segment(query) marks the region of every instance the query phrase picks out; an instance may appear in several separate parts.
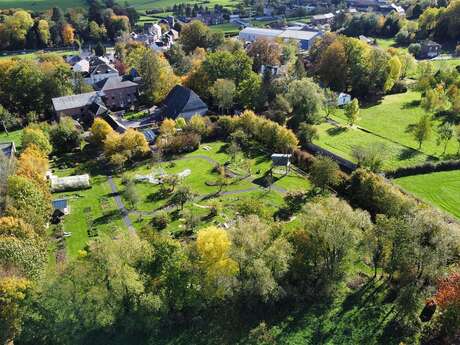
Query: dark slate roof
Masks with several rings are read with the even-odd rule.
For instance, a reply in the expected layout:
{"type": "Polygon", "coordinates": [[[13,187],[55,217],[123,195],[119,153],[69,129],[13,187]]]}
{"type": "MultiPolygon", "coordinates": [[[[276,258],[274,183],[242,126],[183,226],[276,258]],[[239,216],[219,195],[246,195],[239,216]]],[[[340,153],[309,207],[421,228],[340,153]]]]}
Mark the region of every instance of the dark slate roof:
{"type": "Polygon", "coordinates": [[[64,210],[68,205],[68,200],[66,199],[56,199],[58,200],[53,200],[52,203],[53,209],[58,210],[64,210]]]}
{"type": "Polygon", "coordinates": [[[4,155],[8,158],[11,158],[14,154],[16,151],[15,145],[14,142],[7,142],[3,143],[0,143],[0,149],[4,155]]]}
{"type": "Polygon", "coordinates": [[[291,155],[289,154],[273,154],[271,155],[272,163],[275,166],[286,166],[290,164],[290,159],[291,155]]]}
{"type": "Polygon", "coordinates": [[[191,90],[180,85],[176,85],[169,93],[164,102],[162,110],[162,116],[166,118],[170,118],[175,119],[178,117],[182,117],[186,119],[190,119],[193,115],[197,114],[202,115],[206,114],[208,110],[207,106],[195,92],[191,90]]]}
{"type": "Polygon", "coordinates": [[[90,74],[101,74],[114,73],[118,73],[118,72],[114,67],[110,66],[104,62],[103,61],[100,63],[95,64],[97,65],[92,65],[90,61],[90,74]]]}
{"type": "Polygon", "coordinates": [[[135,86],[139,85],[129,80],[125,80],[121,77],[110,77],[102,80],[96,83],[94,86],[95,89],[101,91],[119,89],[135,86]]]}
{"type": "Polygon", "coordinates": [[[421,42],[422,46],[440,46],[438,47],[442,46],[438,43],[431,40],[425,40],[421,42]]]}
{"type": "Polygon", "coordinates": [[[89,110],[96,116],[98,116],[106,113],[108,110],[103,102],[100,99],[94,102],[89,106],[89,110]]]}

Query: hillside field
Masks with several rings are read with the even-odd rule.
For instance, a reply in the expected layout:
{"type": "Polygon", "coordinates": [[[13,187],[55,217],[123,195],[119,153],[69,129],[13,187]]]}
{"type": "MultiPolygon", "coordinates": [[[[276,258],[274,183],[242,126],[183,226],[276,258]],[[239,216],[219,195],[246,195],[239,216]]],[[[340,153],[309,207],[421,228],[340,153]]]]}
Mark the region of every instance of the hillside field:
{"type": "MultiPolygon", "coordinates": [[[[45,10],[57,6],[61,7],[63,9],[86,6],[85,0],[61,0],[57,1],[45,0],[0,0],[0,8],[21,8],[31,10],[45,10]]],[[[236,0],[211,0],[207,1],[187,0],[132,0],[127,2],[127,3],[134,6],[138,11],[143,11],[155,8],[164,8],[172,6],[175,4],[186,3],[195,4],[202,4],[205,6],[212,7],[216,4],[233,7],[239,2],[236,0]]]]}

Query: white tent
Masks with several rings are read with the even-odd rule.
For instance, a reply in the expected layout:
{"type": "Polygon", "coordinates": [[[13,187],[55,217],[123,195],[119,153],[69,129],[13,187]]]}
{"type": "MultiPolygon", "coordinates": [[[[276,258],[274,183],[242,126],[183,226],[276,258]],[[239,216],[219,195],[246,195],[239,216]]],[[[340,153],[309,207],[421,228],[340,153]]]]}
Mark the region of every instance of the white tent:
{"type": "Polygon", "coordinates": [[[73,190],[77,190],[90,188],[90,180],[88,174],[79,175],[64,177],[50,176],[51,188],[51,192],[59,192],[73,190]]]}

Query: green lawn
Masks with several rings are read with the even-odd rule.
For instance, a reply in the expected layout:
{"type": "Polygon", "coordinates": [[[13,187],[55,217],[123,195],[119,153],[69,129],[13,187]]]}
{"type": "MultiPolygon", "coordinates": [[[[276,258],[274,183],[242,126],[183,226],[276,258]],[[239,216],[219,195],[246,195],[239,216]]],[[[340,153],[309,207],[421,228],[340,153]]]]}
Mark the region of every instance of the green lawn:
{"type": "Polygon", "coordinates": [[[105,176],[96,176],[91,179],[92,188],[87,190],[58,193],[53,194],[53,199],[65,198],[69,199],[70,210],[70,214],[65,216],[63,225],[64,231],[73,233],[70,237],[66,238],[66,250],[68,257],[72,258],[76,256],[79,250],[84,249],[90,238],[89,230],[91,227],[94,235],[103,233],[110,233],[114,231],[118,228],[124,228],[120,213],[117,208],[113,196],[112,198],[110,187],[105,176]]]}
{"type": "Polygon", "coordinates": [[[46,0],[0,0],[0,8],[21,8],[31,10],[44,10],[49,9],[55,6],[59,6],[61,9],[65,9],[73,7],[87,7],[85,0],[62,0],[58,1],[46,0]]]}
{"type": "Polygon", "coordinates": [[[17,149],[19,150],[21,146],[22,133],[22,129],[18,129],[20,130],[11,131],[7,133],[3,131],[0,134],[0,143],[8,142],[13,141],[15,144],[17,149]]]}
{"type": "Polygon", "coordinates": [[[226,24],[213,25],[209,26],[210,30],[213,32],[221,32],[229,34],[239,33],[240,29],[239,26],[232,23],[224,23],[226,24]]]}
{"type": "MultiPolygon", "coordinates": [[[[410,91],[406,93],[386,96],[380,104],[367,108],[361,109],[359,120],[357,122],[358,125],[376,134],[392,141],[414,149],[418,149],[418,144],[409,130],[410,126],[418,122],[425,113],[420,106],[420,94],[417,92],[410,91]]],[[[424,154],[442,158],[442,146],[437,145],[437,138],[436,129],[440,122],[439,120],[433,120],[433,132],[431,138],[424,143],[421,150],[424,154]]],[[[447,149],[447,154],[456,154],[457,150],[457,145],[454,140],[449,142],[447,149]]],[[[343,112],[339,112],[338,116],[335,119],[344,124],[347,122],[343,112]]]]}
{"type": "Polygon", "coordinates": [[[64,57],[70,55],[79,54],[78,50],[73,50],[75,51],[69,50],[56,50],[58,51],[48,52],[37,52],[21,54],[9,55],[0,55],[0,59],[10,59],[17,58],[24,59],[28,58],[32,59],[36,59],[41,56],[45,57],[43,56],[54,54],[60,55],[64,57]]]}
{"type": "Polygon", "coordinates": [[[406,148],[398,144],[388,140],[360,130],[359,129],[346,127],[341,128],[337,128],[329,124],[324,123],[318,126],[319,134],[319,140],[315,140],[314,143],[348,160],[353,161],[351,153],[354,146],[362,146],[366,147],[373,144],[383,145],[385,148],[386,159],[384,165],[384,170],[390,170],[404,166],[410,166],[422,163],[428,160],[427,155],[406,148]]]}
{"type": "Polygon", "coordinates": [[[460,171],[449,171],[447,172],[441,172],[411,176],[395,179],[394,182],[421,199],[426,201],[434,206],[446,211],[460,219],[460,171]]]}
{"type": "Polygon", "coordinates": [[[460,65],[460,58],[452,58],[454,59],[442,60],[433,60],[431,61],[433,64],[437,69],[446,68],[454,68],[460,65]]]}

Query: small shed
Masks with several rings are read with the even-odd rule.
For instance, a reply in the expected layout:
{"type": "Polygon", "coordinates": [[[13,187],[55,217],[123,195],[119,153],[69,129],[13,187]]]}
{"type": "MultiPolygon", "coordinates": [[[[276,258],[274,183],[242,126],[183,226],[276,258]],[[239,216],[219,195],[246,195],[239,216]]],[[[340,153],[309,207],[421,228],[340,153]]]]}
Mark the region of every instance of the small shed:
{"type": "Polygon", "coordinates": [[[290,159],[292,155],[290,154],[272,154],[271,157],[272,162],[272,166],[273,168],[278,167],[285,167],[286,169],[286,173],[288,172],[290,167],[291,163],[290,159]]]}
{"type": "Polygon", "coordinates": [[[351,102],[352,98],[350,94],[344,93],[340,93],[337,99],[337,105],[339,106],[343,106],[351,102]]]}
{"type": "Polygon", "coordinates": [[[52,201],[53,210],[52,219],[52,223],[55,224],[59,223],[62,217],[70,213],[70,207],[67,199],[57,199],[52,201]]]}
{"type": "Polygon", "coordinates": [[[83,175],[79,175],[63,177],[52,176],[50,177],[51,187],[51,192],[59,192],[75,190],[87,189],[91,187],[90,183],[90,179],[88,173],[83,175]]]}
{"type": "Polygon", "coordinates": [[[429,40],[425,40],[421,43],[421,47],[420,56],[418,57],[425,58],[434,58],[438,56],[440,54],[442,46],[439,44],[433,41],[429,40]]]}
{"type": "Polygon", "coordinates": [[[0,150],[4,155],[6,157],[10,159],[14,156],[16,152],[16,148],[14,142],[7,142],[3,143],[0,143],[0,150]]]}

